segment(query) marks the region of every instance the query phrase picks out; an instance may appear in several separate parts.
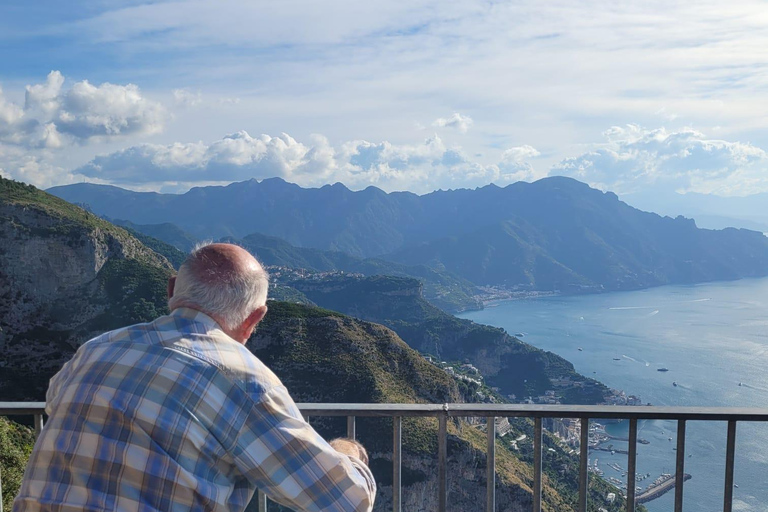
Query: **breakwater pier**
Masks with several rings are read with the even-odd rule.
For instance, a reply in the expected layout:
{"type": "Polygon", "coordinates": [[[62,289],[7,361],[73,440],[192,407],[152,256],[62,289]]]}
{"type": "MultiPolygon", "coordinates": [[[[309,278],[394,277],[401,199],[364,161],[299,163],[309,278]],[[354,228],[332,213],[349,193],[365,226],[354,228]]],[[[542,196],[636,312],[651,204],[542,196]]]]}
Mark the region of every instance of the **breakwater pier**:
{"type": "MultiPolygon", "coordinates": [[[[663,474],[652,483],[636,497],[636,503],[641,504],[656,499],[675,487],[676,481],[674,475],[668,474],[663,474]]],[[[686,473],[683,477],[683,482],[692,479],[691,475],[686,473]]]]}

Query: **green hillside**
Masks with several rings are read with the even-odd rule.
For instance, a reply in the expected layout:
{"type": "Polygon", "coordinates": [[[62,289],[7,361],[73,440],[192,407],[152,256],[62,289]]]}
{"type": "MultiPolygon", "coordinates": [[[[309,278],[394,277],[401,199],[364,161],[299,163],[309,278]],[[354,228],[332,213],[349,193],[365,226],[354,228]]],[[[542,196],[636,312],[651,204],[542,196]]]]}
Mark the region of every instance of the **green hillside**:
{"type": "Polygon", "coordinates": [[[427,300],[445,311],[454,312],[481,308],[482,304],[475,296],[479,291],[471,282],[452,273],[435,269],[425,265],[405,265],[376,258],[362,258],[351,256],[343,252],[297,247],[279,238],[255,233],[238,240],[233,238],[227,239],[245,247],[266,264],[320,272],[339,271],[369,275],[385,275],[416,278],[424,283],[424,293],[427,300]]]}
{"type": "Polygon", "coordinates": [[[355,317],[380,323],[391,328],[414,349],[446,361],[469,361],[482,371],[489,386],[499,387],[503,395],[515,394],[518,398],[543,395],[546,390],[559,390],[565,403],[600,404],[608,389],[597,381],[583,377],[575,371],[571,363],[553,353],[540,350],[509,335],[503,329],[482,325],[447,314],[424,300],[419,282],[412,279],[382,276],[366,278],[336,276],[317,281],[296,280],[292,285],[313,302],[323,307],[343,312],[355,317]],[[566,378],[581,385],[559,388],[551,381],[566,378]]]}
{"type": "MultiPolygon", "coordinates": [[[[362,321],[328,310],[273,301],[267,316],[248,343],[249,348],[281,378],[297,401],[312,402],[365,403],[376,402],[399,403],[438,403],[477,400],[473,393],[463,394],[457,380],[426,360],[402,341],[396,334],[383,326],[362,321]]],[[[406,510],[416,509],[417,502],[423,510],[434,510],[436,497],[431,491],[436,473],[437,423],[435,419],[412,419],[403,420],[403,481],[406,510]]],[[[479,500],[483,500],[486,438],[479,426],[463,421],[449,421],[449,473],[462,474],[466,481],[450,487],[449,496],[450,511],[473,510],[479,500]]],[[[517,454],[506,441],[499,440],[497,446],[497,501],[502,509],[531,508],[532,450],[526,449],[517,454]]],[[[575,509],[578,482],[577,459],[566,453],[554,437],[547,435],[546,442],[551,449],[545,458],[545,511],[566,511],[575,509]],[[573,469],[559,474],[564,464],[573,469]]],[[[357,434],[372,455],[371,465],[380,487],[376,510],[390,509],[391,481],[392,421],[385,418],[357,418],[357,434]]],[[[589,510],[620,510],[622,503],[606,504],[603,497],[612,488],[600,478],[593,478],[590,485],[592,500],[589,510]]],[[[313,418],[310,423],[327,437],[343,436],[346,431],[346,419],[313,418]]],[[[510,439],[522,433],[532,434],[530,421],[517,421],[510,439]]]]}
{"type": "Polygon", "coordinates": [[[153,224],[136,224],[127,220],[106,218],[107,220],[132,232],[140,233],[171,245],[183,253],[189,253],[191,250],[200,240],[173,224],[169,223],[153,224]]]}

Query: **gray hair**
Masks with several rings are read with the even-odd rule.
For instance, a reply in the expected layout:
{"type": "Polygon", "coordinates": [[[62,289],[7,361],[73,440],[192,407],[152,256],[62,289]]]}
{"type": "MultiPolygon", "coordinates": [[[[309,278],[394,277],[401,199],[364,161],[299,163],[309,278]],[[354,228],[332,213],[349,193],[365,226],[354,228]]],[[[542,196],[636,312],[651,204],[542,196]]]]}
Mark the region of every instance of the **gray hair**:
{"type": "Polygon", "coordinates": [[[168,305],[171,310],[186,306],[195,306],[205,313],[215,316],[225,329],[233,329],[239,327],[253,311],[266,304],[269,282],[267,273],[260,264],[252,265],[236,265],[231,261],[211,257],[210,251],[204,250],[212,243],[201,243],[194,248],[179,269],[176,279],[173,296],[169,300],[168,305]]]}

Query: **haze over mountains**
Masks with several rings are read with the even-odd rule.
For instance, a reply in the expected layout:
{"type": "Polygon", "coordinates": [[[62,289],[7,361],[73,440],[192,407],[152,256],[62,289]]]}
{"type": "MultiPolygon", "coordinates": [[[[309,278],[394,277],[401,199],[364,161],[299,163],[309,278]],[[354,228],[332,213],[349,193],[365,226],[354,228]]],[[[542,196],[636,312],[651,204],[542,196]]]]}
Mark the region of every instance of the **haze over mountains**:
{"type": "Polygon", "coordinates": [[[141,224],[173,223],[198,238],[244,237],[257,233],[280,238],[298,247],[337,251],[361,258],[373,257],[410,266],[426,266],[454,274],[476,285],[502,286],[509,289],[575,292],[632,289],[674,283],[690,283],[768,275],[768,239],[759,232],[731,228],[718,231],[699,229],[692,219],[664,217],[632,208],[611,192],[604,193],[570,178],[554,177],[531,183],[519,182],[503,188],[491,185],[473,190],[440,191],[420,196],[407,192],[389,193],[370,187],[356,193],[339,184],[308,190],[276,178],[236,183],[223,187],[200,187],[180,195],[133,192],[110,186],[83,184],[52,188],[50,192],[71,202],[86,204],[97,214],[141,224]]]}
{"type": "Polygon", "coordinates": [[[680,194],[670,191],[662,193],[656,190],[655,193],[639,193],[626,196],[626,200],[635,206],[662,214],[675,216],[681,214],[696,219],[697,225],[707,228],[720,229],[727,227],[736,227],[756,230],[768,233],[768,193],[755,194],[743,197],[725,197],[712,194],[704,194],[692,193],[680,194]]]}

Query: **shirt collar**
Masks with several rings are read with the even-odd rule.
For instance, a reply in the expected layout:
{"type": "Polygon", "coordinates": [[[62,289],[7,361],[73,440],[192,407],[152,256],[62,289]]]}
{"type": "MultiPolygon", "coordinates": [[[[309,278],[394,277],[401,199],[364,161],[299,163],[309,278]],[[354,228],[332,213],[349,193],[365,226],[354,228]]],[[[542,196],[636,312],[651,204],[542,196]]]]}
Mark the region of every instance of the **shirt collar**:
{"type": "Polygon", "coordinates": [[[201,311],[186,307],[180,307],[173,310],[169,315],[173,317],[185,319],[192,322],[204,325],[209,330],[214,330],[214,329],[223,331],[219,323],[211,317],[201,311]]]}

